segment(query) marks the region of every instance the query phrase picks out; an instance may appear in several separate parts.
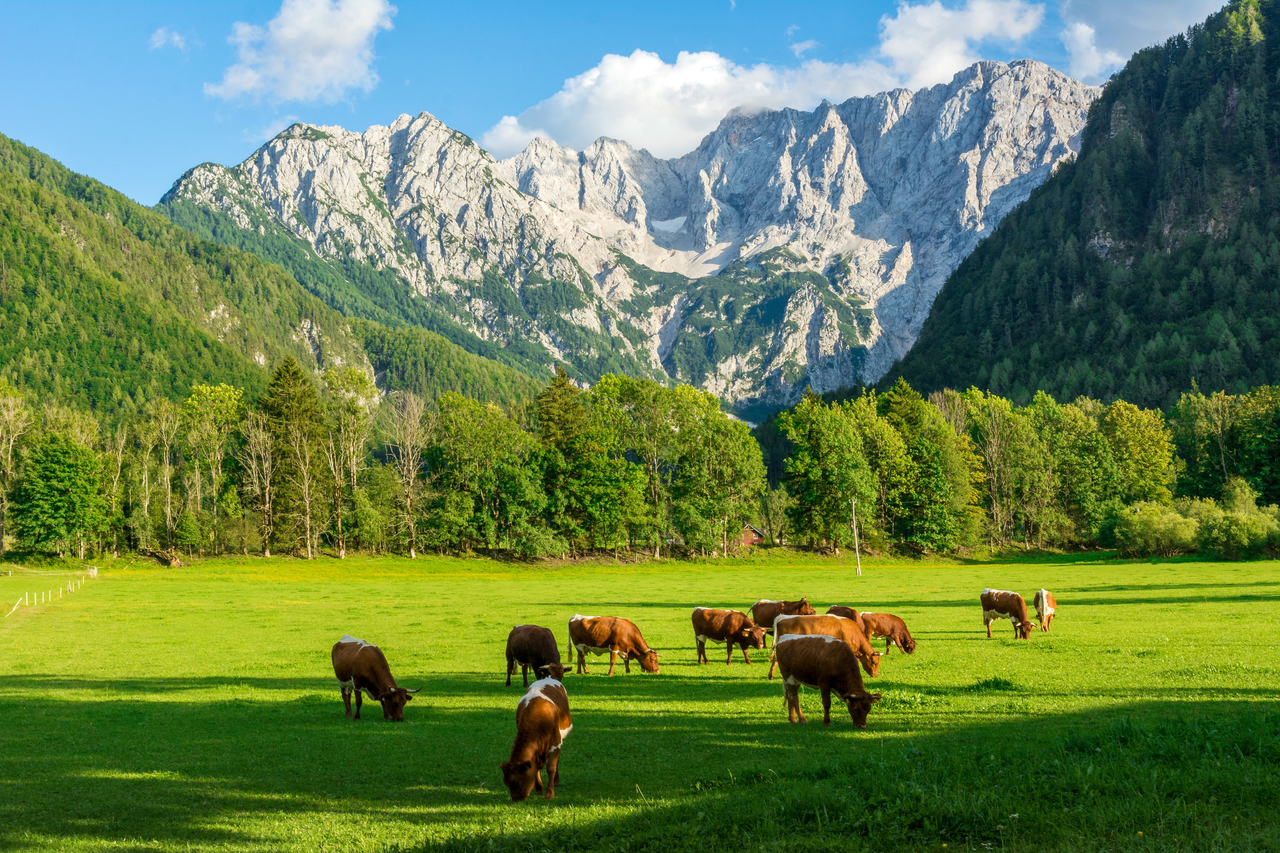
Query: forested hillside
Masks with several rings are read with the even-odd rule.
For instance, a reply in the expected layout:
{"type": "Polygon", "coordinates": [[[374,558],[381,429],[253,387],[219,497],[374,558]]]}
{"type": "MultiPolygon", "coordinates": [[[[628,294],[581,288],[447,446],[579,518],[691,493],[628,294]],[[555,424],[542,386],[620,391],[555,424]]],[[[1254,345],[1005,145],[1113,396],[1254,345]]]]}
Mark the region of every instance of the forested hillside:
{"type": "Polygon", "coordinates": [[[975,386],[1027,403],[1038,389],[1061,400],[1083,395],[1169,409],[1194,382],[1202,389],[1244,392],[1250,387],[1280,381],[1280,53],[1280,5],[1272,0],[1237,0],[1201,25],[1135,55],[1092,106],[1077,161],[1063,167],[1005,220],[951,276],[934,305],[917,344],[882,383],[887,388],[900,375],[924,391],[975,386]]]}
{"type": "Polygon", "coordinates": [[[0,135],[0,375],[25,393],[112,417],[137,413],[149,400],[186,398],[195,384],[224,382],[255,394],[265,389],[271,366],[291,355],[313,371],[344,364],[373,370],[385,389],[410,389],[431,399],[451,389],[497,403],[530,398],[536,391],[536,382],[515,370],[466,352],[435,335],[416,329],[387,330],[372,323],[353,324],[302,288],[286,270],[253,255],[197,237],[91,178],[76,174],[40,152],[0,135]]]}

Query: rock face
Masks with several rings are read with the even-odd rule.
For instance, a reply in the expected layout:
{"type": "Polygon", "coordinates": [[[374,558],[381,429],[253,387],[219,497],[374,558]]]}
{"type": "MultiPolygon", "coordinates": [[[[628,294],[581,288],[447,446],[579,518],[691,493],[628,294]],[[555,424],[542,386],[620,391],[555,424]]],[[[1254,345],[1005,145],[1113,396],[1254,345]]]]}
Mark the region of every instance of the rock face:
{"type": "Polygon", "coordinates": [[[234,169],[206,164],[185,174],[164,198],[220,212],[242,228],[290,235],[309,244],[321,258],[353,260],[393,271],[413,293],[443,309],[468,335],[527,350],[532,363],[566,362],[585,381],[611,369],[692,381],[747,413],[789,404],[808,386],[820,391],[878,378],[911,347],[944,280],[990,228],[1076,150],[1089,106],[1101,90],[1074,81],[1038,62],[978,62],[947,83],[914,93],[900,90],[817,108],[728,115],[693,153],[665,161],[603,137],[581,153],[538,138],[516,157],[500,162],[426,113],[358,134],[335,127],[293,126],[234,169]]]}

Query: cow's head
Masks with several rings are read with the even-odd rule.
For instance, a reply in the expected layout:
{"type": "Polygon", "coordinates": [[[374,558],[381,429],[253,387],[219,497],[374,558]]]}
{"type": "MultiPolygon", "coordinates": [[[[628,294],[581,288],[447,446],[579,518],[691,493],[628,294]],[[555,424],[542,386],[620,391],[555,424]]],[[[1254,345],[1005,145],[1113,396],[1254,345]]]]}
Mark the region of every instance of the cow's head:
{"type": "Polygon", "coordinates": [[[535,786],[538,773],[532,762],[528,760],[508,761],[500,765],[500,769],[503,773],[504,783],[509,790],[512,801],[519,802],[527,799],[535,786]]]}
{"type": "Polygon", "coordinates": [[[1016,628],[1018,638],[1021,639],[1027,640],[1031,637],[1031,632],[1036,628],[1036,624],[1029,620],[1027,620],[1020,623],[1016,628]]]}
{"type": "Polygon", "coordinates": [[[392,721],[404,721],[403,710],[405,705],[413,698],[412,694],[418,693],[418,689],[411,690],[400,687],[396,687],[377,697],[382,706],[385,720],[392,721]]]}
{"type": "Polygon", "coordinates": [[[658,653],[652,649],[648,649],[643,654],[638,657],[642,670],[647,673],[657,674],[659,672],[658,653]]]}
{"type": "Polygon", "coordinates": [[[563,664],[558,662],[553,662],[537,668],[535,673],[541,678],[552,678],[558,681],[563,681],[566,670],[563,664]]]}
{"type": "Polygon", "coordinates": [[[907,635],[902,645],[902,649],[905,653],[910,654],[914,653],[917,645],[913,638],[907,635]]]}
{"type": "Polygon", "coordinates": [[[863,729],[867,728],[867,717],[874,703],[880,701],[882,694],[873,694],[862,691],[854,693],[844,694],[841,698],[845,701],[854,724],[858,728],[863,729]]]}
{"type": "Polygon", "coordinates": [[[807,597],[803,597],[800,601],[797,613],[800,615],[816,615],[816,612],[808,602],[807,597]]]}
{"type": "Polygon", "coordinates": [[[742,630],[740,638],[742,643],[756,649],[764,649],[765,637],[768,633],[767,629],[752,624],[742,630]]]}
{"type": "Polygon", "coordinates": [[[858,656],[859,661],[867,675],[874,677],[878,677],[881,653],[875,651],[868,653],[859,653],[858,656]]]}

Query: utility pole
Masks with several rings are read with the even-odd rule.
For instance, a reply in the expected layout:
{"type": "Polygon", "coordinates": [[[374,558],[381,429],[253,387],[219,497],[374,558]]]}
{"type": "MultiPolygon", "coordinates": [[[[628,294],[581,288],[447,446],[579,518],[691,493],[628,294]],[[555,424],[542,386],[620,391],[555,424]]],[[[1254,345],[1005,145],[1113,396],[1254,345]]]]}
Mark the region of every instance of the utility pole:
{"type": "Polygon", "coordinates": [[[855,539],[856,571],[857,576],[861,576],[860,551],[856,517],[856,499],[851,499],[851,510],[853,531],[855,539]]]}

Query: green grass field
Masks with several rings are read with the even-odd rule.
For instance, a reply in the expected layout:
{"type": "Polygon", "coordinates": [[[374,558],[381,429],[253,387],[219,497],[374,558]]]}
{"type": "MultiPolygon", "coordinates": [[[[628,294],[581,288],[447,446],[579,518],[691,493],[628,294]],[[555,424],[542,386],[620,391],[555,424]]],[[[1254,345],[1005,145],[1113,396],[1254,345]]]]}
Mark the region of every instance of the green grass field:
{"type": "MultiPolygon", "coordinates": [[[[9,850],[502,850],[955,850],[1280,850],[1280,563],[1120,562],[1090,556],[1001,563],[867,562],[859,579],[846,563],[791,554],[708,564],[522,566],[477,559],[219,560],[175,570],[117,560],[75,594],[0,620],[0,849],[9,850]],[[805,691],[806,727],[788,725],[779,681],[767,682],[765,656],[743,663],[696,666],[690,620],[694,605],[747,608],[757,598],[805,596],[821,611],[834,602],[897,613],[920,643],[916,655],[889,654],[869,688],[885,694],[860,732],[837,702],[831,728],[823,729],[818,694],[805,691]],[[566,681],[575,722],[561,761],[563,783],[554,802],[510,803],[497,768],[509,752],[520,685],[503,687],[505,635],[514,623],[543,623],[564,643],[573,614],[628,616],[661,653],[661,675],[604,675],[608,661],[566,681]],[[344,631],[381,645],[401,686],[423,688],[401,724],[385,723],[375,702],[362,722],[346,720],[328,651],[344,631]],[[1007,621],[984,633],[977,596],[984,586],[1054,590],[1061,608],[1052,633],[1016,643],[1007,621]]],[[[0,574],[4,611],[21,595],[66,579],[0,574]]]]}

